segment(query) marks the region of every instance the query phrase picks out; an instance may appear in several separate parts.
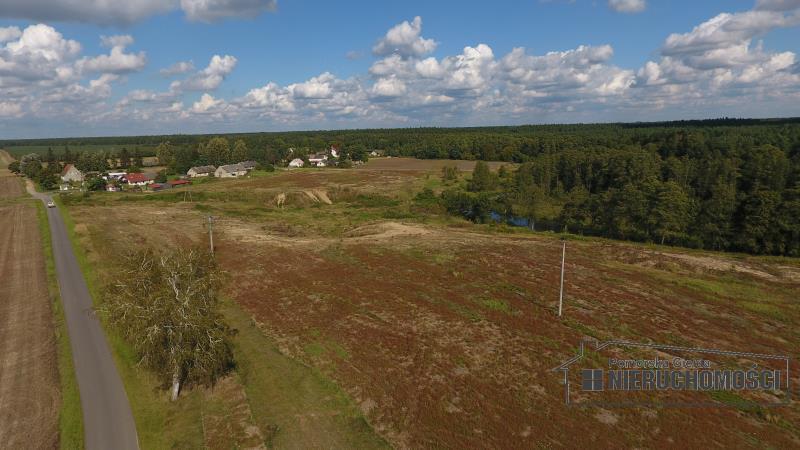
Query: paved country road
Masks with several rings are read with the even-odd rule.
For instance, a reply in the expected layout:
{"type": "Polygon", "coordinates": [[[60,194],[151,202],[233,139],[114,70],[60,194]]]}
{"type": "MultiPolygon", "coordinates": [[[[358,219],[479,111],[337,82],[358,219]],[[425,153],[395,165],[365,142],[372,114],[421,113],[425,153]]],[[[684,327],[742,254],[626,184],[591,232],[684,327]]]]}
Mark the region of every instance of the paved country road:
{"type": "MultiPolygon", "coordinates": [[[[51,232],[54,258],[61,298],[63,303],[82,405],[86,448],[90,450],[134,450],[139,448],[134,420],[124,387],[112,357],[110,349],[98,320],[92,310],[92,301],[85,280],[70,243],[64,222],[57,208],[46,208],[51,232]]],[[[48,195],[37,193],[28,181],[27,190],[31,195],[45,202],[51,200],[48,195]]]]}

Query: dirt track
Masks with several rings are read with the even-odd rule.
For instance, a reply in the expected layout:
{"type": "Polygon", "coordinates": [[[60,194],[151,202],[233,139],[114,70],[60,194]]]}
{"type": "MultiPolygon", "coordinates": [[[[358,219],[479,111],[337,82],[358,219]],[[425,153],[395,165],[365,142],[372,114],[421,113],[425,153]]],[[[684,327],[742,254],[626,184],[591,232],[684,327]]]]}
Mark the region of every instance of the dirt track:
{"type": "MultiPolygon", "coordinates": [[[[0,441],[4,448],[58,448],[58,417],[60,398],[56,350],[41,241],[37,225],[36,210],[30,202],[0,206],[0,275],[2,279],[0,294],[0,441]]],[[[23,193],[21,183],[7,172],[4,163],[0,173],[0,198],[15,198],[23,193]]]]}

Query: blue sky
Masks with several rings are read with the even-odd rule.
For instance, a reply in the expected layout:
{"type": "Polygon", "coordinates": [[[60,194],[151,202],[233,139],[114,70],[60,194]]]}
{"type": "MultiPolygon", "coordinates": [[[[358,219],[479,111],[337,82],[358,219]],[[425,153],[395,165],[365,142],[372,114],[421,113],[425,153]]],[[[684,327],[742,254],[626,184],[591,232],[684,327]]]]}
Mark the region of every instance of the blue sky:
{"type": "Polygon", "coordinates": [[[800,39],[800,0],[717,1],[615,0],[440,1],[366,2],[240,0],[5,0],[0,7],[0,138],[20,137],[213,132],[431,125],[456,126],[532,123],[652,120],[730,116],[758,117],[800,115],[800,66],[795,55],[800,39]],[[181,61],[187,69],[166,77],[161,71],[181,61]]]}

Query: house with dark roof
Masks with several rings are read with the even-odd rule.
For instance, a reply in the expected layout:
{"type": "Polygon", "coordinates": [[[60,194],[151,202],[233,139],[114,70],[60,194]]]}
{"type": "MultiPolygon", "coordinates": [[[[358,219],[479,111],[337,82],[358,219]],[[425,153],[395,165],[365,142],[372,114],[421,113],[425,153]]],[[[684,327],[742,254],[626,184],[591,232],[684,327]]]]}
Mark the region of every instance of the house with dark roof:
{"type": "Polygon", "coordinates": [[[258,165],[259,164],[255,161],[245,161],[238,163],[241,164],[246,170],[250,171],[255,169],[258,165]]]}
{"type": "Polygon", "coordinates": [[[241,164],[232,164],[218,167],[215,172],[215,177],[222,178],[233,178],[243,176],[247,174],[248,170],[241,164]]]}

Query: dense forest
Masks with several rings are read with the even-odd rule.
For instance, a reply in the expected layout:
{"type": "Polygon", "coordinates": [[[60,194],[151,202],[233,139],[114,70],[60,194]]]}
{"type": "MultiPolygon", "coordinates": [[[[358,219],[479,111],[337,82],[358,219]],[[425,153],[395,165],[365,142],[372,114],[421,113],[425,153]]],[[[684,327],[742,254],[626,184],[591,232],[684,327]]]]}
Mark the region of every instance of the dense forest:
{"type": "Polygon", "coordinates": [[[266,165],[285,162],[290,147],[301,155],[337,146],[352,160],[365,158],[365,153],[375,148],[393,156],[410,156],[419,158],[493,160],[521,163],[516,170],[492,174],[481,164],[471,182],[462,189],[452,188],[443,193],[443,200],[450,211],[477,221],[488,221],[493,216],[524,217],[537,229],[563,230],[622,239],[759,254],[800,256],[800,119],[749,120],[723,119],[718,120],[623,124],[518,126],[514,127],[390,129],[239,134],[220,139],[213,136],[168,136],[0,141],[0,147],[26,146],[47,149],[45,160],[73,159],[88,167],[93,161],[101,166],[106,157],[124,157],[126,161],[157,154],[170,172],[182,173],[191,165],[252,159],[266,165]],[[120,149],[99,159],[79,150],[83,147],[108,145],[120,149]]]}

